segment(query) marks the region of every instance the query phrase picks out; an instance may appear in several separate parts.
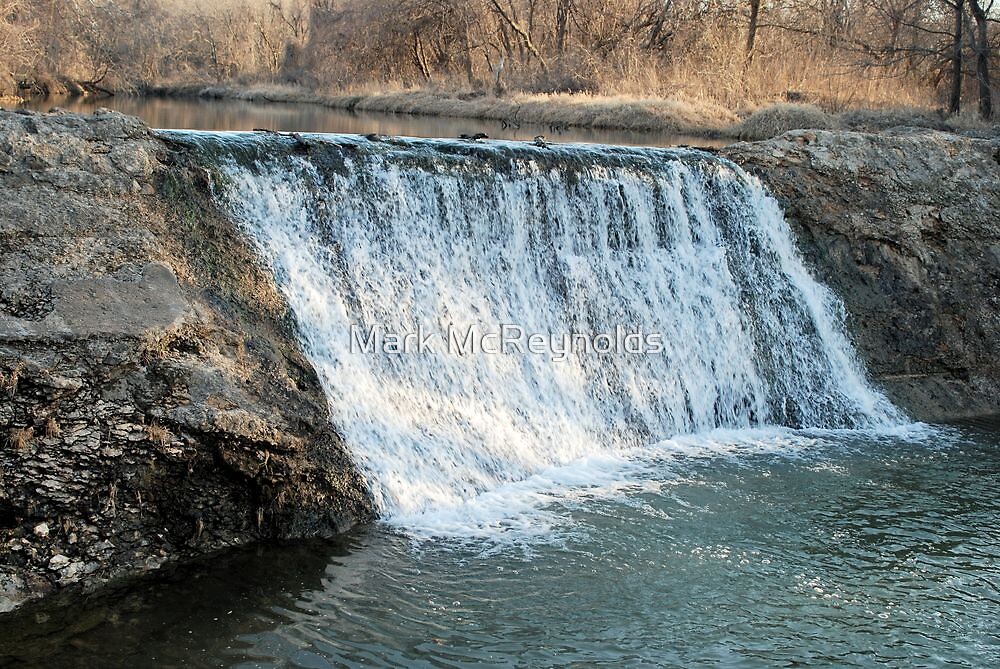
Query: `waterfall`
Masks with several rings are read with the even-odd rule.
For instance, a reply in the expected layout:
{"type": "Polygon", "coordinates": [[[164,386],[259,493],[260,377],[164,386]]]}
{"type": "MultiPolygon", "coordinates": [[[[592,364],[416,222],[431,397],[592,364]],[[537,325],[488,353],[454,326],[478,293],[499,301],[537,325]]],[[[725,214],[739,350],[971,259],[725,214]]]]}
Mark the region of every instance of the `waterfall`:
{"type": "Polygon", "coordinates": [[[371,141],[344,136],[310,135],[308,151],[289,151],[285,140],[243,134],[205,135],[197,140],[226,155],[218,193],[269,265],[297,320],[302,345],[324,384],[333,420],[369,483],[377,506],[385,518],[447,507],[554,467],[712,428],[747,429],[770,424],[804,428],[880,428],[903,420],[898,411],[868,383],[844,332],[842,307],[830,291],[809,276],[777,203],[755,179],[728,161],[698,151],[577,146],[540,148],[508,142],[477,144],[430,140],[371,141]],[[396,336],[414,332],[401,353],[396,336]]]}

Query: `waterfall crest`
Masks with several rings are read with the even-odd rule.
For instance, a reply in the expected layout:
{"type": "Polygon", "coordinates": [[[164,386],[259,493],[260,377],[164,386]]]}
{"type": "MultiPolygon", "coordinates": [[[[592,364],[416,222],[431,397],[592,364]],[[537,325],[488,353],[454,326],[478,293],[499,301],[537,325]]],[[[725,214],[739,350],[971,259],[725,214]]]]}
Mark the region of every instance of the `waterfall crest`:
{"type": "Polygon", "coordinates": [[[809,276],[777,203],[756,180],[725,160],[696,151],[575,146],[540,148],[500,142],[483,146],[431,140],[370,141],[342,136],[309,136],[310,152],[302,155],[262,148],[266,141],[249,136],[203,136],[198,140],[229,152],[217,192],[256,245],[294,311],[303,348],[321,376],[334,420],[369,482],[378,508],[386,518],[446,507],[550,468],[683,434],[771,425],[816,428],[880,428],[904,419],[868,382],[844,333],[842,309],[832,293],[809,276]],[[470,352],[447,347],[450,332],[498,333],[505,324],[542,337],[544,351],[470,352]],[[385,344],[384,335],[418,332],[433,344],[399,353],[359,351],[357,335],[385,344]],[[616,351],[551,353],[570,337],[577,347],[602,334],[614,335],[616,351]],[[659,352],[629,353],[621,343],[624,333],[660,334],[659,352]]]}

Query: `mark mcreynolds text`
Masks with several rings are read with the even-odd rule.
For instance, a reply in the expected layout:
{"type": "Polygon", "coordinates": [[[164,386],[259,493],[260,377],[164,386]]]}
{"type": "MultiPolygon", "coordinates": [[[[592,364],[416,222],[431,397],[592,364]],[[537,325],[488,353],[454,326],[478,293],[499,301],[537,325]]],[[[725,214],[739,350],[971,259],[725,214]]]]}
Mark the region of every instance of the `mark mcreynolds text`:
{"type": "Polygon", "coordinates": [[[472,325],[460,327],[450,323],[443,331],[430,330],[422,325],[410,330],[378,325],[362,326],[350,325],[350,352],[362,354],[400,354],[443,353],[456,355],[483,354],[487,355],[516,354],[548,355],[552,361],[563,361],[571,355],[606,354],[646,355],[663,353],[664,349],[662,333],[617,325],[613,332],[591,333],[547,333],[529,332],[523,327],[513,324],[504,324],[491,328],[472,325]]]}

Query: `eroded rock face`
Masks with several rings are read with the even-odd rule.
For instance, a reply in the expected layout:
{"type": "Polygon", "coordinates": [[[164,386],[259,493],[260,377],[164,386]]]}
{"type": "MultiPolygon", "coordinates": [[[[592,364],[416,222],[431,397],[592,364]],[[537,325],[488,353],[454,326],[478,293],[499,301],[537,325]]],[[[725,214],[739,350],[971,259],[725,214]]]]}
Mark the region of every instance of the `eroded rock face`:
{"type": "Polygon", "coordinates": [[[733,144],[722,153],[762,178],[780,202],[816,275],[840,296],[846,308],[848,328],[875,381],[898,404],[920,420],[936,420],[1000,413],[1000,139],[977,139],[927,130],[900,129],[877,135],[846,132],[796,131],[766,142],[733,144]]]}
{"type": "Polygon", "coordinates": [[[0,612],[64,586],[89,587],[213,550],[266,538],[332,535],[372,516],[366,488],[328,421],[327,405],[314,371],[297,348],[291,316],[268,276],[209,195],[204,172],[134,119],[110,112],[92,116],[0,113],[0,612]]]}

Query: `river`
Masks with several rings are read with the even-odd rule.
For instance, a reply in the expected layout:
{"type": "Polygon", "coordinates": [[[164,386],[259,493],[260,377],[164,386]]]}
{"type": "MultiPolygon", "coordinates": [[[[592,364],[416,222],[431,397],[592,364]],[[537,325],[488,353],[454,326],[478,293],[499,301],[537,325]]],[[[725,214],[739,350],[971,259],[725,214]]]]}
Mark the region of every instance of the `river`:
{"type": "Polygon", "coordinates": [[[875,438],[846,435],[761,434],[734,447],[732,440],[701,440],[701,452],[691,444],[666,444],[626,488],[586,488],[549,502],[547,534],[508,541],[418,540],[384,525],[356,531],[342,541],[240,551],[156,576],[142,585],[60,609],[40,608],[4,625],[0,654],[11,666],[140,667],[468,667],[475,666],[734,667],[813,666],[831,667],[996,666],[1000,659],[997,619],[1000,576],[1000,442],[997,423],[978,423],[907,436],[875,438]]]}

